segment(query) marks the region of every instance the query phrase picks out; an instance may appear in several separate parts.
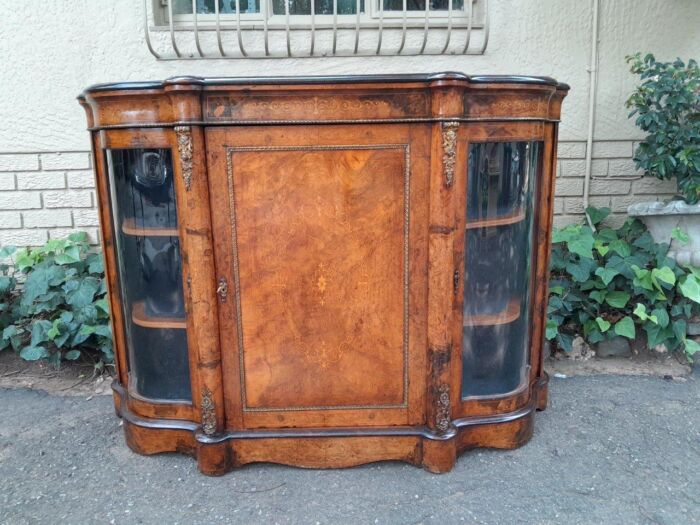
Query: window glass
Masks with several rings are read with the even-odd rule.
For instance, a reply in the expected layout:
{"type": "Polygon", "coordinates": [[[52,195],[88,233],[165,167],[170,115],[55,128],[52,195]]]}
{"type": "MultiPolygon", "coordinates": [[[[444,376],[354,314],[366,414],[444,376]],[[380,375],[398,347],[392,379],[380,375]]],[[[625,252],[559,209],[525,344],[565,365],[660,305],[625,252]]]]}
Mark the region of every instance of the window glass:
{"type": "MultiPolygon", "coordinates": [[[[289,11],[291,15],[311,15],[311,0],[289,0],[289,11]]],[[[333,15],[333,0],[314,0],[314,9],[316,15],[333,15]]],[[[356,0],[337,0],[337,14],[357,14],[357,4],[356,0]]],[[[285,15],[285,5],[284,0],[273,0],[273,13],[277,15],[285,15]]],[[[360,1],[360,13],[364,12],[364,0],[360,1]]]]}
{"type": "Polygon", "coordinates": [[[541,152],[541,144],[536,142],[472,143],[469,154],[465,244],[464,291],[462,353],[463,362],[462,397],[505,394],[518,388],[526,379],[530,341],[530,312],[534,185],[541,152]]]}
{"type": "Polygon", "coordinates": [[[173,182],[172,157],[169,149],[118,149],[106,151],[107,157],[121,296],[129,365],[130,387],[143,397],[170,400],[190,400],[191,398],[180,250],[177,226],[177,214],[173,182]]]}
{"type": "MultiPolygon", "coordinates": [[[[426,0],[406,0],[406,9],[409,11],[425,11],[426,7],[426,0]]],[[[384,10],[389,11],[395,10],[402,11],[403,9],[403,0],[383,0],[384,10]]],[[[429,5],[430,11],[448,10],[449,5],[448,0],[430,0],[429,5]]],[[[452,10],[460,10],[464,9],[464,0],[453,0],[452,5],[452,10]]]]}
{"type": "MultiPolygon", "coordinates": [[[[192,14],[193,9],[191,0],[171,0],[173,3],[173,14],[192,14]]],[[[248,13],[260,13],[260,0],[239,0],[241,10],[241,14],[248,13]]],[[[215,0],[196,0],[197,14],[215,14],[215,0]]],[[[218,0],[219,4],[219,14],[227,14],[236,13],[236,0],[218,0]]]]}

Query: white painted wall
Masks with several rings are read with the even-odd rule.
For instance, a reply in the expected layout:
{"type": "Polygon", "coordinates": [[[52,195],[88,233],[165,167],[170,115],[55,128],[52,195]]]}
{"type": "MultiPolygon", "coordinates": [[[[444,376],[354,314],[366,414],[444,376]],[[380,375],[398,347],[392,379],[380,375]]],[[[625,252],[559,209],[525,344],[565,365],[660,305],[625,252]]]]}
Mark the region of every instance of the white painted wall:
{"type": "MultiPolygon", "coordinates": [[[[89,148],[84,115],[74,98],[84,87],[97,82],[158,79],[185,74],[208,76],[397,73],[455,70],[471,74],[493,73],[547,75],[570,84],[572,89],[564,104],[560,140],[571,145],[578,161],[586,134],[591,21],[591,2],[587,0],[491,0],[491,37],[484,56],[319,58],[264,60],[219,60],[158,62],[148,51],[144,41],[140,0],[54,0],[47,2],[0,0],[0,190],[13,192],[0,197],[0,233],[7,228],[26,230],[25,218],[2,214],[9,209],[2,203],[16,204],[22,191],[57,190],[53,187],[21,189],[22,172],[45,172],[39,153],[86,152],[89,148]],[[20,157],[8,155],[17,153],[34,154],[20,157]]],[[[598,152],[600,177],[629,176],[632,141],[641,136],[627,119],[624,101],[636,83],[623,60],[627,53],[652,51],[662,59],[700,57],[700,0],[601,0],[600,63],[595,141],[603,141],[598,152]],[[623,161],[618,174],[613,168],[610,159],[623,161]],[[624,141],[613,147],[610,141],[624,141]]],[[[601,195],[636,195],[632,183],[615,186],[614,192],[601,195]]],[[[581,182],[564,182],[566,198],[577,198],[581,182]]],[[[580,162],[562,169],[563,176],[579,177],[580,162]]],[[[84,170],[83,160],[74,168],[65,168],[61,188],[68,192],[68,170],[84,170]]],[[[659,194],[667,194],[669,186],[659,186],[659,194]]],[[[649,181],[645,181],[645,198],[649,199],[649,181]]],[[[560,200],[559,211],[569,216],[560,200]]],[[[41,194],[37,206],[45,208],[41,194]]],[[[67,200],[64,209],[72,209],[67,200]]]]}

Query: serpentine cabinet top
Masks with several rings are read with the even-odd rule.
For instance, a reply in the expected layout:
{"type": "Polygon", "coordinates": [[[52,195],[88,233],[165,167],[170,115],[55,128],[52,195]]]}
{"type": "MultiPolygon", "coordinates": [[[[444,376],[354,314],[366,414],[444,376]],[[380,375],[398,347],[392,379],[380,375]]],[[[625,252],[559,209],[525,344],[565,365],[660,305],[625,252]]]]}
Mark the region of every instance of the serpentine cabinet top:
{"type": "Polygon", "coordinates": [[[158,81],[105,83],[88,87],[78,98],[87,110],[89,128],[93,130],[132,127],[171,127],[175,125],[227,125],[303,123],[347,123],[371,121],[404,122],[527,120],[558,121],[562,99],[570,87],[549,77],[492,75],[469,76],[461,73],[447,72],[431,74],[208,78],[184,76],[158,81]]]}

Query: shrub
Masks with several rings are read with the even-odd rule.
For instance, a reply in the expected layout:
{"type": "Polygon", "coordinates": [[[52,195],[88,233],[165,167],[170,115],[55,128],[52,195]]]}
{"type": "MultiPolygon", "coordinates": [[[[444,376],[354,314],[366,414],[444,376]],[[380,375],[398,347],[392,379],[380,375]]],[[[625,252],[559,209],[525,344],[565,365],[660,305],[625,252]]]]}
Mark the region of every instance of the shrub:
{"type": "MultiPolygon", "coordinates": [[[[644,225],[638,220],[630,218],[618,229],[606,228],[603,222],[609,213],[607,208],[591,208],[586,209],[597,231],[584,224],[577,224],[554,230],[552,242],[550,291],[546,337],[566,352],[571,351],[573,337],[582,336],[590,345],[618,335],[632,340],[643,333],[648,349],[664,343],[669,350],[683,350],[689,357],[700,349],[700,345],[686,337],[687,320],[700,312],[700,271],[694,268],[683,268],[667,256],[668,244],[656,244],[644,225]]],[[[676,231],[673,235],[680,240],[686,239],[682,232],[676,231]]]]}
{"type": "Polygon", "coordinates": [[[0,260],[10,258],[11,264],[0,264],[0,350],[11,347],[25,360],[47,359],[58,366],[62,359],[76,360],[85,352],[97,358],[97,366],[113,361],[112,343],[102,257],[100,253],[89,250],[86,233],[75,233],[64,239],[50,240],[44,246],[28,250],[7,246],[0,248],[0,260]]]}
{"type": "Polygon", "coordinates": [[[637,115],[636,125],[648,134],[635,150],[634,160],[636,165],[648,175],[661,179],[676,177],[678,190],[688,203],[695,204],[700,198],[700,68],[695,60],[689,60],[687,65],[679,59],[672,62],[658,62],[651,53],[643,57],[638,54],[626,57],[632,72],[639,75],[642,82],[627,101],[627,107],[634,108],[629,117],[637,115]]]}

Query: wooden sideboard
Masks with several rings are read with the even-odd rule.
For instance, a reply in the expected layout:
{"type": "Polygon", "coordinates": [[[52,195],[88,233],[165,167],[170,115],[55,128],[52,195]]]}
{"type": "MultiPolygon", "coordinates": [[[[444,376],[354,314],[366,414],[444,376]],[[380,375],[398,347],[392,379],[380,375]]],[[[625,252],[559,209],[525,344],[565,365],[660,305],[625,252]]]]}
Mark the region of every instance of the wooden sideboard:
{"type": "Polygon", "coordinates": [[[118,372],[113,388],[117,413],[123,418],[127,444],[141,454],[179,451],[195,456],[203,473],[215,475],[250,462],[274,462],[307,467],[341,467],[381,460],[403,460],[439,473],[452,469],[459,451],[475,447],[514,448],[531,439],[535,410],[547,406],[547,379],[542,364],[558,119],[568,86],[545,77],[478,76],[444,73],[428,75],[282,78],[173,78],[165,81],[96,85],[80,95],[91,133],[118,372]]]}

